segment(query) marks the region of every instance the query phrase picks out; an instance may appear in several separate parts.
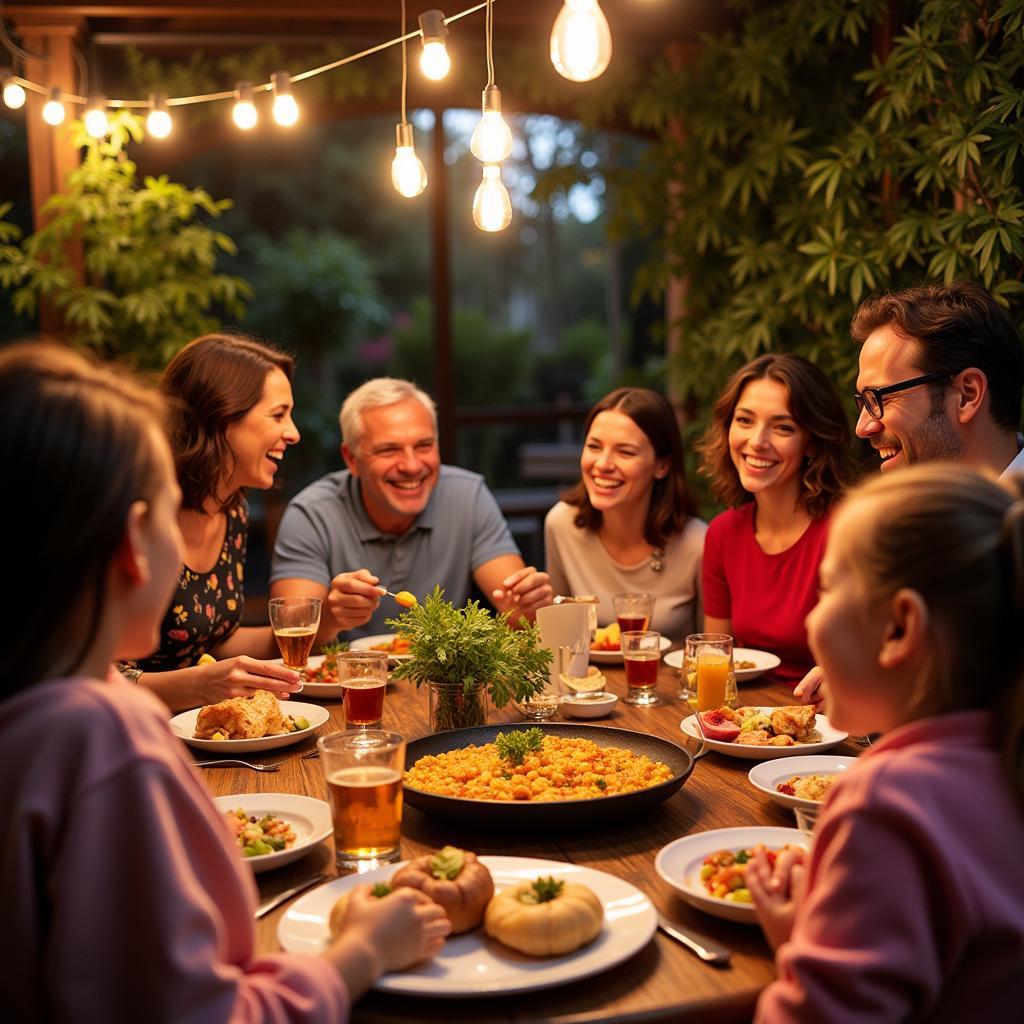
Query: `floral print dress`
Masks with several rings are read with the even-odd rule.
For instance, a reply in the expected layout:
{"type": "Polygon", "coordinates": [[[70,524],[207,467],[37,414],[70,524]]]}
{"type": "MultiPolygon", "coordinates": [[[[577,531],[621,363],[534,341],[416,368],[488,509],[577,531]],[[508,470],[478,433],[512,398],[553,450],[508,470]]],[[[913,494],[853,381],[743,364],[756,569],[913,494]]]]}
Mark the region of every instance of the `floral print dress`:
{"type": "Polygon", "coordinates": [[[142,671],[166,671],[195,665],[201,655],[211,651],[227,639],[240,625],[244,610],[244,595],[243,586],[249,517],[247,503],[243,500],[227,511],[227,527],[224,541],[213,569],[200,574],[184,564],[179,574],[178,585],[160,628],[160,646],[157,652],[148,658],[139,660],[134,664],[142,671]]]}

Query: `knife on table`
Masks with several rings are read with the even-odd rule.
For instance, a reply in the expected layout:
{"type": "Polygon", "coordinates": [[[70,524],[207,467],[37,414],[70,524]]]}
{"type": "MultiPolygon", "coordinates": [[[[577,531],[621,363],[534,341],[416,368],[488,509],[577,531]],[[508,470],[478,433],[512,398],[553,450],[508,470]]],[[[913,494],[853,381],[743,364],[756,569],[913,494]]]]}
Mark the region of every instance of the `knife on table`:
{"type": "Polygon", "coordinates": [[[260,903],[255,913],[258,920],[280,905],[307,889],[326,881],[326,875],[320,874],[296,885],[260,903]]]}
{"type": "Polygon", "coordinates": [[[732,951],[700,933],[674,925],[662,913],[658,912],[657,919],[659,928],[668,935],[689,949],[703,961],[719,966],[727,965],[731,957],[732,951]]]}

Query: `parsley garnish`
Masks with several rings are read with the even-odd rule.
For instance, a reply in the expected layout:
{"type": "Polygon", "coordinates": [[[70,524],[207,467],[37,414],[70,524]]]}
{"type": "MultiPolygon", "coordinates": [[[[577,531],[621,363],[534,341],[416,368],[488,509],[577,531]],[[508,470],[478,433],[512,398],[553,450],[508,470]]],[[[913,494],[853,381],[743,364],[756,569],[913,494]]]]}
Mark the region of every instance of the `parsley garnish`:
{"type": "Polygon", "coordinates": [[[509,733],[499,733],[496,737],[494,742],[500,756],[514,766],[521,765],[528,753],[541,749],[544,738],[544,733],[538,726],[525,730],[519,730],[509,733]]]}

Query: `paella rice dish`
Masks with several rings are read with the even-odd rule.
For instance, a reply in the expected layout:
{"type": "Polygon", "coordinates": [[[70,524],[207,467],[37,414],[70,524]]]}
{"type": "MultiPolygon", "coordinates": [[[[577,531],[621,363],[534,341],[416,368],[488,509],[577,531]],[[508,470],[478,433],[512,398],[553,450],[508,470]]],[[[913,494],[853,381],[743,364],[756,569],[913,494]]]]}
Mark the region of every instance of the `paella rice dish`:
{"type": "Polygon", "coordinates": [[[474,745],[439,754],[422,756],[405,774],[405,785],[421,791],[455,798],[497,801],[527,801],[542,802],[590,799],[639,791],[669,781],[673,776],[672,770],[663,763],[621,748],[603,747],[588,739],[545,736],[539,749],[525,753],[520,764],[514,764],[502,756],[496,744],[474,745]]]}

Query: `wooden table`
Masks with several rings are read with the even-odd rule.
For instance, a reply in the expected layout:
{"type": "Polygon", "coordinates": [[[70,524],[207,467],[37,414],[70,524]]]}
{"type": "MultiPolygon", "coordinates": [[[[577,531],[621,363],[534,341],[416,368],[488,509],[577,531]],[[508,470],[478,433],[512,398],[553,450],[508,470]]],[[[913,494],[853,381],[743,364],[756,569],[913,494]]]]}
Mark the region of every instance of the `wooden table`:
{"type": "MultiPolygon", "coordinates": [[[[402,857],[413,857],[450,843],[484,854],[517,855],[567,861],[618,875],[642,889],[671,920],[707,934],[733,950],[732,962],[725,968],[709,966],[659,931],[653,941],[626,962],[603,974],[553,989],[507,997],[440,1000],[371,993],[355,1006],[355,1022],[431,1022],[556,1021],[565,1024],[604,1021],[748,1020],[760,991],[774,976],[773,958],[758,928],[711,918],[683,902],[656,874],[653,861],[659,849],[680,836],[717,828],[759,824],[795,827],[794,816],[753,789],[746,776],[754,762],[711,753],[698,761],[689,780],[675,796],[642,817],[606,822],[601,828],[555,834],[503,835],[428,816],[410,807],[405,808],[402,831],[402,857]]],[[[298,756],[316,746],[310,741],[248,759],[285,762],[277,774],[232,767],[202,770],[213,795],[276,791],[327,799],[318,759],[305,760],[298,756]]],[[[611,716],[587,724],[614,726],[656,735],[686,745],[678,724],[687,711],[677,697],[678,672],[663,665],[658,680],[659,705],[648,708],[629,707],[620,700],[611,716]]],[[[427,733],[427,696],[404,681],[389,685],[383,725],[415,740],[427,733]]],[[[291,866],[257,876],[262,897],[268,897],[321,870],[334,876],[333,845],[327,842],[291,866]]],[[[766,705],[793,703],[787,688],[755,682],[740,687],[741,704],[766,705]]],[[[257,924],[259,951],[280,950],[275,934],[282,907],[257,924]]],[[[333,719],[318,730],[321,735],[344,727],[341,701],[324,702],[333,719]]],[[[622,697],[626,687],[621,669],[605,666],[610,690],[622,697]]],[[[492,711],[489,722],[523,721],[514,710],[492,711]]],[[[857,747],[849,741],[836,752],[856,755],[857,747]]]]}

